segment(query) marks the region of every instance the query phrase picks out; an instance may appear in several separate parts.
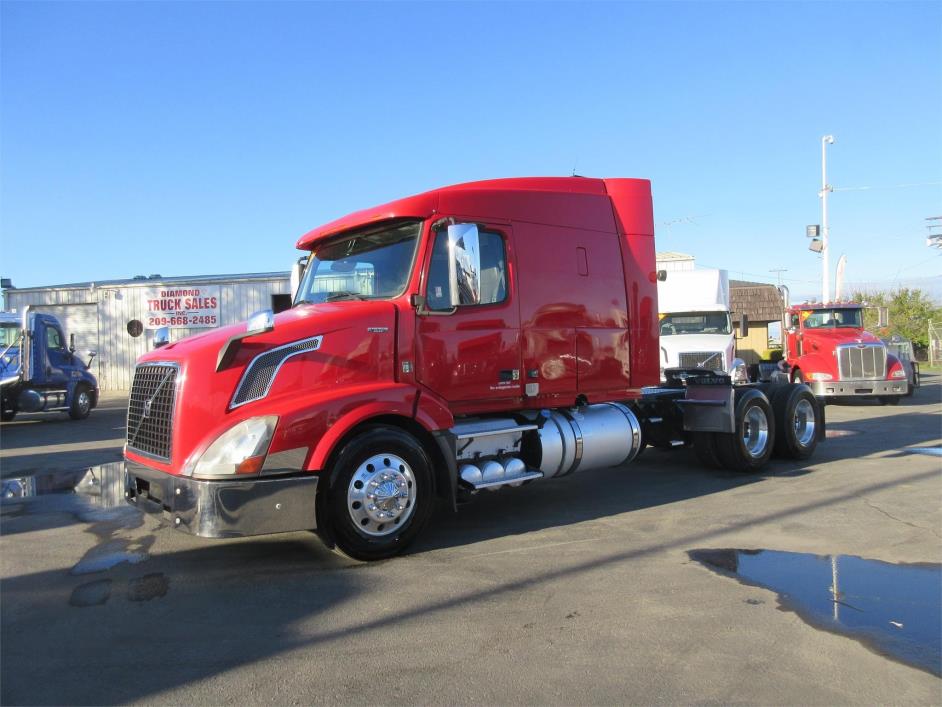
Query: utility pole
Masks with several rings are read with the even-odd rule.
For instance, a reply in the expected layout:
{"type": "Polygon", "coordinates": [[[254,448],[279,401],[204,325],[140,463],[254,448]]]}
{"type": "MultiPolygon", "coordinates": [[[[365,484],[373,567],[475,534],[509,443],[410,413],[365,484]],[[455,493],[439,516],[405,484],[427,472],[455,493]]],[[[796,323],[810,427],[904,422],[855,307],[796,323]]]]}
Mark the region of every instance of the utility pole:
{"type": "Polygon", "coordinates": [[[773,272],[777,274],[777,283],[778,287],[781,287],[781,273],[789,271],[788,269],[782,268],[778,268],[774,269],[770,269],[769,272],[773,272]]]}
{"type": "Polygon", "coordinates": [[[821,138],[822,166],[822,187],[819,195],[822,200],[822,256],[823,260],[822,267],[822,303],[827,303],[830,299],[829,262],[829,228],[828,223],[827,200],[828,193],[834,189],[827,183],[826,158],[826,149],[828,144],[834,144],[835,138],[831,135],[826,135],[821,138]]]}

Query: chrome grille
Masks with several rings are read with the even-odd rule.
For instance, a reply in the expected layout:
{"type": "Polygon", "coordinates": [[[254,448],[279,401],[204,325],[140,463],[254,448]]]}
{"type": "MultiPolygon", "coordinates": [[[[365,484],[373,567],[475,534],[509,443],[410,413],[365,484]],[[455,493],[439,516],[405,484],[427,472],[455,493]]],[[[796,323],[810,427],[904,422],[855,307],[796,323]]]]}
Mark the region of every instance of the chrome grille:
{"type": "Polygon", "coordinates": [[[681,352],[679,355],[679,366],[682,368],[706,368],[710,370],[724,370],[724,362],[722,352],[681,352]]]}
{"type": "Polygon", "coordinates": [[[880,344],[857,344],[837,347],[838,356],[839,374],[841,380],[853,380],[857,379],[876,380],[885,378],[886,372],[886,348],[880,344]]]}
{"type": "Polygon", "coordinates": [[[127,444],[128,448],[169,462],[171,457],[172,425],[176,388],[176,378],[178,370],[175,365],[159,364],[143,364],[136,368],[130,394],[127,421],[127,444]]]}
{"type": "Polygon", "coordinates": [[[247,368],[234,394],[230,407],[231,409],[266,396],[282,364],[289,358],[296,355],[317,350],[320,346],[322,337],[318,336],[310,339],[295,342],[260,354],[253,359],[247,368]]]}

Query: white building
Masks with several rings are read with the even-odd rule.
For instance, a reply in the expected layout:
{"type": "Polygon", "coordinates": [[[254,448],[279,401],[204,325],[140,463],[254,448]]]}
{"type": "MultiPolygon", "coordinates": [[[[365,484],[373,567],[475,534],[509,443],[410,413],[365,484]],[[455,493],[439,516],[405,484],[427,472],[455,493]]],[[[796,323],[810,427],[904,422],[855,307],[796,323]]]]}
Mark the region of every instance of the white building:
{"type": "Polygon", "coordinates": [[[691,255],[677,252],[666,251],[656,253],[656,269],[670,272],[679,271],[691,271],[695,269],[695,257],[691,255]]]}
{"type": "Polygon", "coordinates": [[[130,386],[136,358],[153,348],[154,331],[164,325],[171,329],[171,341],[208,329],[245,320],[254,312],[269,308],[279,311],[290,306],[289,272],[181,277],[141,276],[129,279],[4,290],[4,310],[21,312],[28,304],[33,311],[53,313],[62,323],[66,337],[74,333],[76,349],[83,359],[86,350],[98,351],[91,368],[103,390],[128,390],[130,386]]]}

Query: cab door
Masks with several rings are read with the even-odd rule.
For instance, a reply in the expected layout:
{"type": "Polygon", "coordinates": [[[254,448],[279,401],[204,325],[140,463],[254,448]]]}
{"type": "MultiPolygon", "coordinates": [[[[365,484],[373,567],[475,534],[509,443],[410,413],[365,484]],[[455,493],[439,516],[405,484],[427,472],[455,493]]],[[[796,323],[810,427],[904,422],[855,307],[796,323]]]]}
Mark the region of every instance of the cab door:
{"type": "Polygon", "coordinates": [[[68,368],[71,364],[72,356],[66,347],[63,335],[59,327],[47,320],[42,323],[43,341],[45,348],[45,371],[46,384],[55,387],[65,386],[68,381],[68,368]]]}
{"type": "Polygon", "coordinates": [[[478,222],[476,231],[480,270],[475,285],[470,285],[459,275],[464,265],[455,262],[446,226],[432,232],[425,262],[423,290],[425,305],[420,308],[416,326],[416,376],[418,381],[444,399],[454,413],[477,412],[499,409],[522,398],[521,349],[519,306],[515,293],[511,226],[504,224],[478,222]]]}

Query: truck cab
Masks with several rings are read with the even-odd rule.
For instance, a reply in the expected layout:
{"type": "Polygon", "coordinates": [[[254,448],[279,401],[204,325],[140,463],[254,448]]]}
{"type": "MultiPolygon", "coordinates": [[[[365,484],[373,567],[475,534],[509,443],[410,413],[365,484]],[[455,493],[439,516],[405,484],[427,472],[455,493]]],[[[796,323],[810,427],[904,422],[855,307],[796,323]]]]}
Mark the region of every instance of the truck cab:
{"type": "Polygon", "coordinates": [[[421,531],[436,496],[456,509],[458,500],[479,493],[631,462],[641,451],[646,439],[693,440],[706,463],[746,471],[759,470],[771,457],[779,417],[789,435],[781,453],[808,456],[821,437],[824,423],[806,386],[788,386],[771,402],[759,388],[734,391],[727,377],[702,369],[678,372],[659,387],[657,281],[650,182],[639,179],[572,178],[504,179],[453,185],[351,214],[301,235],[296,248],[309,254],[290,310],[258,313],[247,322],[168,343],[138,359],[130,394],[125,454],[128,502],[164,515],[175,529],[205,537],[228,537],[315,529],[328,544],[359,560],[379,559],[400,553],[421,531]]]}
{"type": "Polygon", "coordinates": [[[52,315],[27,310],[21,314],[0,312],[0,405],[4,422],[12,420],[18,412],[34,412],[57,411],[67,412],[73,419],[84,419],[97,404],[99,390],[97,380],[89,370],[89,364],[96,354],[90,351],[88,361],[84,362],[76,355],[74,344],[70,339],[68,345],[60,322],[52,315]]]}
{"type": "Polygon", "coordinates": [[[875,397],[885,404],[894,404],[910,392],[906,371],[898,358],[889,353],[884,342],[863,328],[863,305],[855,303],[834,303],[822,304],[806,303],[788,307],[785,314],[783,355],[790,368],[790,374],[793,380],[807,383],[818,397],[875,397]]]}
{"type": "Polygon", "coordinates": [[[736,342],[730,314],[729,280],[727,270],[701,269],[688,271],[667,272],[658,284],[660,355],[660,379],[665,381],[665,370],[672,368],[704,368],[729,374],[737,382],[747,382],[746,364],[736,356],[736,342]]]}

